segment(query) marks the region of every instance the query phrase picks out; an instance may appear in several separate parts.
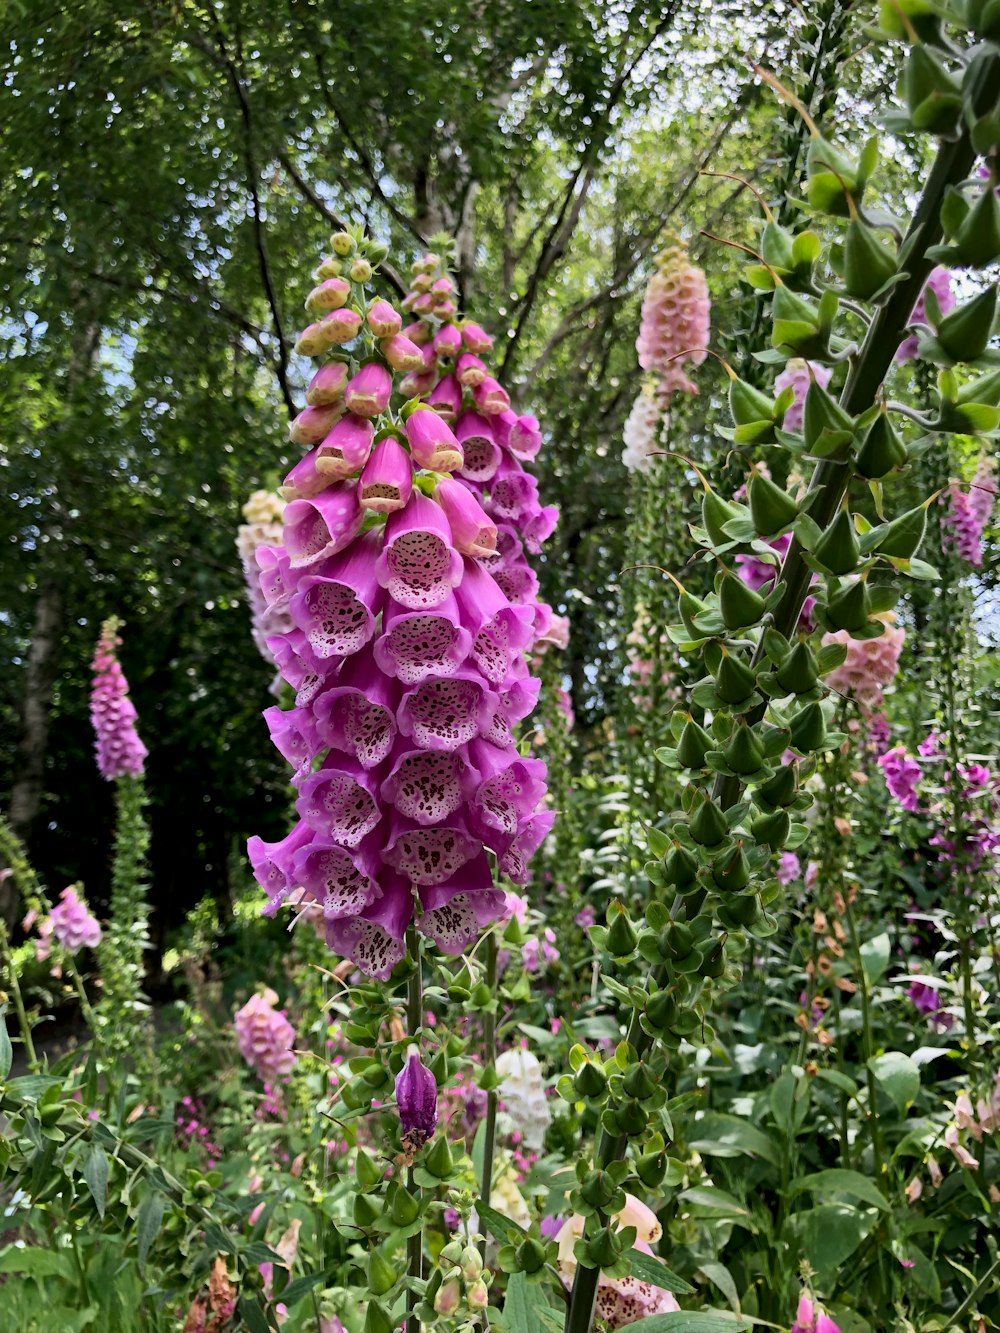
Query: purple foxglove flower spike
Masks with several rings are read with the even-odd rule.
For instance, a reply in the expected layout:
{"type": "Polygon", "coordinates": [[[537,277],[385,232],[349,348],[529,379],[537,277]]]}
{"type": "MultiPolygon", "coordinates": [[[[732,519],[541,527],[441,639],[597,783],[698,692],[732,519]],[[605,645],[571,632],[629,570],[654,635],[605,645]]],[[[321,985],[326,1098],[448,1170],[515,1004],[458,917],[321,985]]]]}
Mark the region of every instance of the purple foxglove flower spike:
{"type": "Polygon", "coordinates": [[[70,886],[62,891],[59,902],[52,909],[49,918],[53,932],[60,943],[69,953],[75,953],[82,947],[96,948],[102,937],[100,925],[90,912],[85,901],[79,897],[75,886],[70,886]]]}
{"type": "Polygon", "coordinates": [[[462,466],[464,456],[461,447],[449,426],[437,412],[427,408],[421,408],[411,414],[405,424],[405,429],[415,463],[420,467],[439,472],[450,472],[462,466]]]}
{"type": "Polygon", "coordinates": [[[348,378],[348,367],[344,362],[332,361],[320,367],[312,378],[306,393],[307,404],[312,407],[330,406],[341,402],[348,378]]]}
{"type": "Polygon", "coordinates": [[[405,1140],[413,1147],[419,1147],[433,1136],[437,1126],[437,1085],[434,1075],[422,1062],[418,1048],[412,1045],[408,1048],[405,1064],[396,1078],[395,1087],[398,1112],[405,1140]]]}
{"type": "Polygon", "coordinates": [[[462,482],[446,477],[437,486],[435,496],[448,520],[455,545],[463,554],[474,556],[488,556],[495,551],[497,543],[497,529],[472,492],[462,482]]]}
{"type": "Polygon", "coordinates": [[[373,418],[387,409],[392,393],[392,374],[385,366],[377,362],[369,362],[347,383],[344,396],[347,409],[358,416],[373,418]]]}
{"type": "Polygon", "coordinates": [[[129,687],[117,657],[117,647],[122,643],[117,634],[118,621],[113,618],[104,622],[91,665],[94,674],[90,703],[90,715],[95,734],[95,745],[97,764],[102,777],[111,782],[125,776],[139,777],[143,774],[147,751],[136,731],[137,713],[129,697],[129,687]]]}
{"type": "Polygon", "coordinates": [[[409,455],[397,439],[389,435],[376,445],[361,475],[359,493],[359,500],[363,509],[378,513],[391,513],[406,506],[413,491],[413,466],[409,455]]]}

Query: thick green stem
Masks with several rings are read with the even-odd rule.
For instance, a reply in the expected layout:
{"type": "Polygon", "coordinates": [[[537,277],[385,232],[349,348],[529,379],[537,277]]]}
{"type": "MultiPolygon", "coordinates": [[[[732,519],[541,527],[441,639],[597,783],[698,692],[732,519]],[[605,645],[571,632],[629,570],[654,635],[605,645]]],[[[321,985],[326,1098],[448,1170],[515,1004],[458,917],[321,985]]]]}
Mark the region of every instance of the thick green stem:
{"type": "MultiPolygon", "coordinates": [[[[412,969],[407,985],[407,1020],[408,1034],[412,1040],[416,1041],[423,1019],[422,962],[419,934],[412,925],[407,931],[407,946],[412,969]]],[[[417,1287],[423,1277],[423,1234],[421,1229],[407,1238],[406,1246],[408,1275],[406,1333],[420,1333],[420,1321],[414,1310],[419,1298],[417,1287]]],[[[412,1165],[407,1172],[407,1190],[412,1196],[418,1193],[412,1165]]]]}
{"type": "Polygon", "coordinates": [[[877,1103],[877,1082],[870,1064],[875,1049],[872,1020],[870,987],[860,946],[850,893],[845,895],[846,917],[857,973],[862,1012],[863,1049],[862,1054],[866,1066],[869,1101],[868,1118],[876,1183],[882,1184],[882,1154],[877,1103]]]}
{"type": "MultiPolygon", "coordinates": [[[[486,980],[491,996],[491,1006],[486,1012],[484,1018],[484,1067],[488,1077],[487,1104],[486,1108],[481,1185],[480,1191],[482,1203],[489,1207],[491,1196],[493,1168],[495,1152],[498,1094],[495,1083],[496,1040],[497,968],[498,944],[495,929],[487,938],[487,973],[486,980]]],[[[485,1255],[485,1236],[482,1246],[485,1255]]]]}
{"type": "Polygon", "coordinates": [[[25,1049],[29,1067],[32,1073],[40,1073],[40,1065],[38,1061],[17,975],[9,945],[9,938],[4,920],[0,916],[0,953],[8,979],[20,1030],[22,1043],[25,1049]]]}

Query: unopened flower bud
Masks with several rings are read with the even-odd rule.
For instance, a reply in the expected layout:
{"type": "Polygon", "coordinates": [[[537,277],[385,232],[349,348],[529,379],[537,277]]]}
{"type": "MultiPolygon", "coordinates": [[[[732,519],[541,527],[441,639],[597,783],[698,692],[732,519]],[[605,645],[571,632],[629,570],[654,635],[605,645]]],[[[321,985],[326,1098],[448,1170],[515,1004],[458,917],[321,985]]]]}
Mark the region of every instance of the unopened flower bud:
{"type": "Polygon", "coordinates": [[[328,279],[341,276],[343,270],[343,266],[340,260],[332,257],[325,257],[320,264],[315,272],[315,277],[320,283],[328,279]]]}
{"type": "Polygon", "coordinates": [[[331,236],[330,241],[331,247],[338,256],[342,257],[346,257],[353,253],[355,249],[355,243],[350,234],[344,231],[338,231],[331,236]]]}
{"type": "Polygon", "coordinates": [[[345,389],[345,401],[349,410],[359,416],[370,418],[374,417],[385,411],[388,406],[392,392],[392,375],[387,368],[376,362],[369,362],[350,380],[345,389]]]}
{"type": "Polygon", "coordinates": [[[461,350],[461,336],[455,325],[445,325],[435,336],[433,345],[436,355],[442,360],[453,360],[461,350]]]}
{"type": "Polygon", "coordinates": [[[469,1245],[463,1251],[460,1264],[463,1277],[468,1282],[472,1282],[479,1278],[483,1271],[483,1261],[479,1251],[475,1246],[469,1245]]]}
{"type": "Polygon", "coordinates": [[[365,283],[371,279],[373,271],[372,266],[367,259],[359,258],[352,263],[349,272],[350,276],[353,281],[359,283],[365,283]]]}
{"type": "Polygon", "coordinates": [[[357,336],[361,328],[362,318],[359,312],[349,308],[334,310],[321,321],[320,327],[329,344],[340,345],[350,342],[357,336]]]}
{"type": "Polygon", "coordinates": [[[464,460],[462,449],[447,422],[436,412],[424,406],[411,413],[405,424],[405,430],[414,459],[418,466],[441,472],[451,472],[461,467],[464,460]]]}
{"type": "Polygon", "coordinates": [[[369,308],[366,319],[369,327],[375,336],[381,338],[391,337],[400,332],[402,328],[402,317],[389,302],[383,299],[376,299],[369,308]]]}
{"type": "Polygon", "coordinates": [[[510,398],[506,391],[493,377],[487,376],[473,390],[474,399],[478,410],[486,416],[493,416],[510,410],[510,398]]]}
{"type": "Polygon", "coordinates": [[[489,1303],[489,1292],[484,1280],[480,1279],[471,1284],[466,1290],[466,1300],[470,1308],[478,1311],[485,1310],[489,1303]]]}
{"type": "Polygon", "coordinates": [[[450,1316],[456,1313],[461,1301],[462,1291],[460,1280],[456,1277],[451,1277],[441,1284],[434,1299],[433,1307],[436,1313],[445,1316],[450,1316]]]}
{"type": "Polygon", "coordinates": [[[306,393],[306,400],[309,405],[315,407],[329,406],[341,401],[348,378],[348,367],[344,362],[332,361],[320,367],[311,380],[306,393]]]}
{"type": "Polygon", "coordinates": [[[433,1134],[437,1124],[437,1084],[433,1074],[422,1062],[418,1048],[410,1045],[407,1052],[406,1062],[397,1077],[395,1086],[398,1111],[404,1137],[417,1147],[422,1144],[433,1134]]]}
{"type": "Polygon", "coordinates": [[[436,498],[444,511],[449,523],[456,548],[464,554],[480,557],[488,557],[496,551],[497,539],[497,528],[485,512],[474,494],[459,481],[447,477],[439,483],[436,492],[436,498]]]}
{"type": "Polygon", "coordinates": [[[395,371],[420,374],[424,366],[424,359],[421,349],[404,335],[397,333],[384,339],[380,344],[380,350],[388,363],[395,371]]]}
{"type": "Polygon", "coordinates": [[[333,277],[323,282],[312,290],[306,300],[306,309],[312,314],[324,314],[342,308],[348,301],[350,294],[350,284],[344,279],[340,277],[333,277]]]}
{"type": "Polygon", "coordinates": [[[324,407],[308,407],[298,414],[289,427],[289,438],[292,443],[310,446],[320,443],[327,435],[343,414],[343,407],[335,403],[324,407]]]}

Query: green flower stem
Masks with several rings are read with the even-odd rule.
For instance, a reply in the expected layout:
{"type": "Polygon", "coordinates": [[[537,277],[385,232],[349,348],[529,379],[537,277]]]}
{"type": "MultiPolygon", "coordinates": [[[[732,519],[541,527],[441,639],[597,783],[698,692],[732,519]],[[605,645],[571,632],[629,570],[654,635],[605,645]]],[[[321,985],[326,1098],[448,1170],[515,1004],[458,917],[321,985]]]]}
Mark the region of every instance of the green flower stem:
{"type": "Polygon", "coordinates": [[[23,1044],[27,1057],[29,1068],[33,1074],[40,1072],[40,1066],[35,1050],[30,1026],[25,1008],[17,974],[9,945],[9,938],[4,920],[0,915],[0,955],[7,973],[23,1044]]]}
{"type": "Polygon", "coordinates": [[[869,1100],[867,1116],[872,1146],[876,1183],[881,1185],[883,1172],[881,1139],[879,1132],[879,1120],[877,1108],[877,1083],[869,1062],[875,1053],[872,1020],[870,987],[861,951],[853,908],[849,892],[844,894],[849,937],[855,958],[862,1013],[863,1050],[862,1055],[865,1062],[869,1100]]]}
{"type": "MultiPolygon", "coordinates": [[[[420,936],[412,924],[407,931],[407,949],[412,968],[407,984],[407,1026],[410,1039],[416,1042],[423,1020],[422,958],[421,953],[420,936]]],[[[406,1333],[420,1333],[420,1321],[414,1310],[420,1297],[417,1288],[423,1277],[423,1233],[421,1228],[407,1238],[406,1246],[408,1279],[407,1298],[406,1333]]],[[[416,1198],[418,1192],[414,1179],[413,1166],[407,1172],[407,1191],[416,1198]]]]}
{"type": "MultiPolygon", "coordinates": [[[[491,1007],[484,1015],[484,1063],[486,1072],[492,1076],[488,1090],[485,1121],[483,1163],[480,1193],[483,1205],[489,1206],[491,1198],[493,1168],[495,1152],[498,1093],[495,1083],[496,1035],[496,1004],[498,943],[496,930],[492,930],[486,942],[487,954],[487,969],[486,982],[492,996],[491,1007]]],[[[486,1242],[484,1237],[482,1247],[484,1254],[486,1242]]]]}

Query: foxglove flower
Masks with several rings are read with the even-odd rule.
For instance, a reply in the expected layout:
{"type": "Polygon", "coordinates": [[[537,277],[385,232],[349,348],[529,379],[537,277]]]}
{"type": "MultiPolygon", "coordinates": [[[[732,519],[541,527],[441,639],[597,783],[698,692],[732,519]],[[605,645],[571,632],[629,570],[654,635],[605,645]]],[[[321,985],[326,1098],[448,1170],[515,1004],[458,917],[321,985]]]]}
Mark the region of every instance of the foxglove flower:
{"type": "Polygon", "coordinates": [[[240,1051],[247,1063],[251,1065],[265,1082],[274,1083],[290,1072],[297,1060],[292,1048],[295,1038],[294,1029],[284,1014],[275,1008],[278,998],[275,992],[269,988],[252,996],[235,1014],[235,1027],[240,1051]]]}
{"type": "MultiPolygon", "coordinates": [[[[956,305],[956,299],[951,289],[951,281],[948,269],[938,265],[929,275],[925,289],[929,287],[935,295],[942,315],[947,314],[956,305]]],[[[896,361],[900,363],[916,359],[919,354],[919,337],[914,333],[906,337],[897,350],[896,361]]],[[[927,316],[924,297],[922,292],[917,301],[909,321],[910,325],[927,325],[927,316]]]]}
{"type": "Polygon", "coordinates": [[[127,776],[137,777],[143,774],[147,750],[139,738],[136,728],[137,714],[129,696],[129,687],[115,652],[121,641],[117,634],[117,620],[113,618],[104,623],[92,663],[94,675],[90,703],[90,714],[96,737],[95,749],[99,771],[106,780],[111,781],[127,776]]]}
{"type": "Polygon", "coordinates": [[[710,331],[710,300],[704,272],[690,263],[685,245],[675,244],[663,251],[656,259],[656,268],[649,281],[643,303],[637,347],[641,367],[655,377],[655,395],[659,404],[664,408],[677,392],[698,393],[697,387],[685,374],[685,367],[696,368],[705,361],[710,331]]]}
{"type": "Polygon", "coordinates": [[[923,776],[920,764],[909,755],[902,745],[893,747],[879,758],[878,762],[883,771],[887,786],[892,794],[908,812],[915,813],[921,808],[917,788],[923,776]]]}
{"type": "Polygon", "coordinates": [[[847,631],[828,632],[822,637],[823,646],[838,643],[847,646],[847,656],[844,662],[827,675],[826,682],[830,688],[840,693],[854,697],[866,712],[878,710],[884,702],[884,689],[892,683],[898,671],[899,659],[907,633],[902,626],[888,625],[879,637],[865,640],[854,640],[847,631]]]}
{"type": "Polygon", "coordinates": [[[306,422],[308,455],[289,475],[297,490],[285,509],[282,539],[257,550],[268,648],[295,694],[294,708],[265,713],[274,743],[291,766],[299,823],[274,844],[251,838],[248,855],[273,913],[284,907],[321,930],[328,945],[370,975],[386,978],[405,954],[404,937],[411,924],[449,954],[461,954],[503,911],[504,895],[495,887],[490,852],[501,871],[524,883],[530,860],[555,818],[540,808],[546,797],[545,765],[518,751],[513,731],[534,708],[540,686],[527,663],[537,640],[553,628],[552,610],[537,602],[538,583],[525,552],[536,550],[555,525],[556,510],[540,505],[536,482],[523,468],[542,438],[536,418],[518,416],[480,358],[490,350],[483,330],[456,322],[452,283],[435,277],[440,262],[431,257],[419,263],[412,296],[401,304],[422,316],[404,330],[390,303],[354,298],[333,314],[365,312],[356,347],[346,345],[347,370],[313,376],[326,405],[308,409],[336,414],[317,444],[318,423],[306,422]],[[420,386],[409,372],[397,383],[391,343],[400,337],[421,350],[420,386]],[[416,388],[423,402],[392,415],[387,407],[416,388]]]}
{"type": "MultiPolygon", "coordinates": [[[[274,666],[274,658],[266,643],[267,635],[284,632],[291,628],[291,621],[286,610],[279,609],[272,611],[261,588],[257,553],[261,548],[279,546],[282,538],[282,517],[286,504],[280,495],[260,489],[252,494],[242,508],[245,521],[237,530],[237,546],[246,586],[251,615],[251,634],[259,653],[269,665],[274,666]]],[[[321,479],[321,486],[329,484],[321,479]]]]}
{"type": "Polygon", "coordinates": [[[626,420],[623,432],[624,446],[622,461],[627,470],[647,473],[651,470],[658,441],[658,435],[663,415],[651,388],[645,385],[635,400],[626,420]]]}
{"type": "Polygon", "coordinates": [[[793,393],[793,399],[783,418],[783,429],[792,432],[800,432],[803,425],[805,401],[810,385],[814,382],[824,389],[828,386],[833,370],[821,364],[797,358],[788,361],[783,371],[777,377],[774,384],[774,390],[776,397],[790,387],[793,393]]]}
{"type": "Polygon", "coordinates": [[[514,1130],[520,1133],[525,1147],[536,1152],[542,1152],[545,1133],[553,1119],[546,1097],[541,1067],[536,1056],[527,1049],[513,1048],[501,1053],[496,1059],[496,1073],[501,1081],[499,1091],[500,1097],[514,1130]]]}
{"type": "Polygon", "coordinates": [[[395,1081],[397,1107],[404,1138],[414,1147],[419,1147],[433,1136],[438,1122],[437,1099],[437,1084],[433,1073],[423,1063],[417,1046],[409,1046],[405,1062],[395,1081]]]}
{"type": "Polygon", "coordinates": [[[829,1315],[814,1303],[812,1299],[807,1293],[802,1293],[797,1310],[795,1322],[792,1327],[791,1333],[840,1333],[839,1327],[829,1315]]]}
{"type": "Polygon", "coordinates": [[[984,531],[991,519],[997,491],[997,486],[993,474],[994,461],[985,455],[980,460],[972,482],[967,491],[954,482],[947,491],[946,509],[942,521],[945,535],[963,559],[977,569],[982,565],[982,540],[984,531]]]}
{"type": "Polygon", "coordinates": [[[59,902],[52,909],[49,920],[52,932],[63,947],[70,953],[75,953],[82,947],[96,948],[102,937],[100,925],[90,912],[85,902],[79,897],[75,886],[70,886],[62,891],[59,902]]]}

